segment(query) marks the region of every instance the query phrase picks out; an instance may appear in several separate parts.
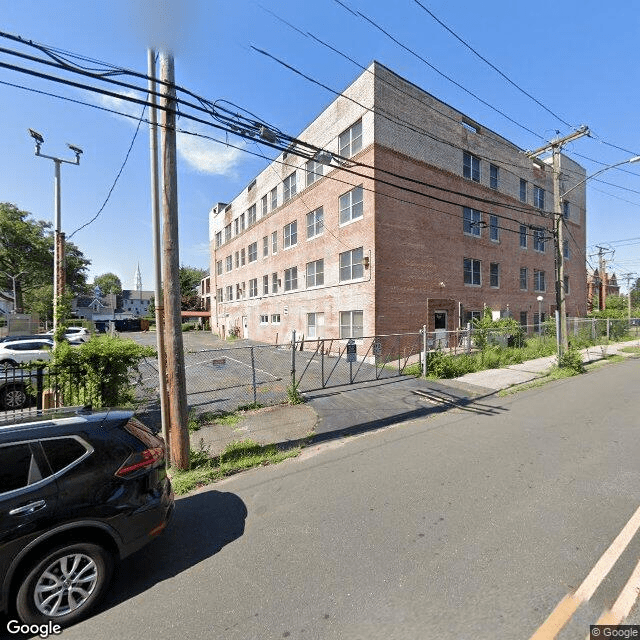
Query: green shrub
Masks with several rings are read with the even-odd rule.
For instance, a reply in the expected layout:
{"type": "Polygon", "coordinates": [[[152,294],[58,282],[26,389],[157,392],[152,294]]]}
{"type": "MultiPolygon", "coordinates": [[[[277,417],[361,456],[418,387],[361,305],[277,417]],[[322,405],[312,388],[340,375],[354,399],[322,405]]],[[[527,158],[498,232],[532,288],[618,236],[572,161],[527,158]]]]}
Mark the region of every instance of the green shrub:
{"type": "Polygon", "coordinates": [[[577,349],[569,348],[564,353],[559,359],[558,363],[560,368],[572,370],[576,373],[583,373],[585,369],[581,353],[577,349]]]}

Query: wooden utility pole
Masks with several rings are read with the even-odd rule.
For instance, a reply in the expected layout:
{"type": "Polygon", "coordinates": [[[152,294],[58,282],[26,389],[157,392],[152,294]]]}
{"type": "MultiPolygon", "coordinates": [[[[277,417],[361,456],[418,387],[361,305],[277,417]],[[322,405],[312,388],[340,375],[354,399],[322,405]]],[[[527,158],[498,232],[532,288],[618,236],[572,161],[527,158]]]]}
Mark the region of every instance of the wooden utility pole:
{"type": "Polygon", "coordinates": [[[605,247],[597,246],[599,261],[599,276],[598,289],[599,293],[598,308],[600,310],[605,310],[606,306],[606,293],[607,287],[606,264],[605,253],[611,252],[611,249],[605,247]]]}
{"type": "Polygon", "coordinates": [[[625,279],[627,283],[628,299],[628,317],[629,327],[631,324],[631,280],[633,280],[636,274],[632,272],[620,275],[621,279],[625,279]]]}
{"type": "Polygon", "coordinates": [[[162,433],[170,462],[171,460],[169,429],[170,423],[166,376],[166,363],[164,325],[164,309],[162,289],[162,277],[161,232],[159,198],[157,126],[156,71],[156,58],[154,49],[148,49],[149,102],[153,105],[149,109],[151,193],[152,227],[154,262],[154,287],[156,330],[156,343],[158,354],[158,370],[160,406],[162,433]]]}
{"type": "Polygon", "coordinates": [[[563,195],[560,188],[561,168],[561,150],[564,144],[589,134],[589,127],[583,126],[574,132],[562,138],[555,139],[548,144],[532,152],[528,153],[529,157],[536,157],[547,151],[552,151],[553,157],[554,213],[553,211],[556,269],[555,287],[556,301],[556,306],[558,313],[557,339],[558,357],[560,359],[568,347],[564,275],[564,242],[563,233],[564,221],[562,199],[563,195]]]}
{"type": "Polygon", "coordinates": [[[160,78],[163,83],[161,148],[163,173],[163,253],[165,329],[165,341],[170,428],[169,433],[171,454],[173,466],[183,470],[189,468],[189,439],[187,423],[187,411],[186,382],[181,324],[181,301],[179,279],[179,266],[178,207],[176,149],[176,98],[174,74],[174,63],[172,54],[163,53],[160,57],[160,78]]]}

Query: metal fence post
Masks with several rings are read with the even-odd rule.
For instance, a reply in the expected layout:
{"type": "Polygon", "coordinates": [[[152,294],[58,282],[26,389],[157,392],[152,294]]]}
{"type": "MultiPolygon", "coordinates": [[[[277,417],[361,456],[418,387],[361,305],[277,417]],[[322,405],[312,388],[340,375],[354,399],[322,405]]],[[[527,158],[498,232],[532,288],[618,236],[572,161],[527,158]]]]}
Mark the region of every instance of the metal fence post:
{"type": "Polygon", "coordinates": [[[251,359],[252,371],[252,378],[253,398],[253,402],[255,406],[257,404],[257,400],[256,377],[256,372],[254,354],[254,348],[252,345],[250,348],[251,359]]]}
{"type": "Polygon", "coordinates": [[[324,360],[325,342],[323,338],[322,342],[321,353],[321,376],[322,388],[325,388],[324,369],[324,360]]]}
{"type": "Polygon", "coordinates": [[[606,323],[606,337],[608,341],[610,337],[610,320],[611,319],[607,318],[606,323]]]}
{"type": "Polygon", "coordinates": [[[399,333],[397,337],[398,347],[397,351],[398,365],[398,375],[401,375],[401,358],[400,354],[401,348],[401,337],[399,333]]]}
{"type": "Polygon", "coordinates": [[[295,390],[296,383],[295,380],[295,361],[296,347],[295,349],[296,341],[296,333],[295,328],[292,332],[292,349],[291,372],[291,378],[292,390],[295,390]]]}
{"type": "Polygon", "coordinates": [[[427,342],[428,344],[427,337],[427,325],[423,325],[422,330],[423,346],[422,369],[422,373],[423,377],[427,377],[427,342]]]}

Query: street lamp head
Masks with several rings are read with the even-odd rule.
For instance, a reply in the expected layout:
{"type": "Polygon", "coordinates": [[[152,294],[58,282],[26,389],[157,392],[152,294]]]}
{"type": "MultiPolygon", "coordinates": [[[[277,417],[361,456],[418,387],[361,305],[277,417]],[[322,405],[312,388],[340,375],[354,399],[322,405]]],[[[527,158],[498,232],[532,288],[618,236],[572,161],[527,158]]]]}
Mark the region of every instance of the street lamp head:
{"type": "Polygon", "coordinates": [[[76,155],[77,156],[81,155],[83,152],[83,150],[78,147],[73,145],[69,143],[67,143],[67,147],[73,151],[76,155]]]}
{"type": "Polygon", "coordinates": [[[537,301],[540,302],[544,301],[543,300],[543,295],[542,297],[541,295],[537,297],[537,301]]]}
{"type": "Polygon", "coordinates": [[[44,143],[44,139],[42,135],[38,132],[30,128],[28,130],[31,136],[36,142],[36,143],[40,145],[44,143]]]}

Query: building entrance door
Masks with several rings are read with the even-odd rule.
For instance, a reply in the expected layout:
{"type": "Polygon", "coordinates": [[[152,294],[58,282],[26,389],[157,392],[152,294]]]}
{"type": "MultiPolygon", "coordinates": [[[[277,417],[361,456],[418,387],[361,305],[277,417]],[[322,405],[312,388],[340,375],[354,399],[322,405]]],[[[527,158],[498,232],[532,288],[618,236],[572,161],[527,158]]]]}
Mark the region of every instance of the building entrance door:
{"type": "Polygon", "coordinates": [[[243,316],[242,318],[243,336],[244,339],[248,339],[249,335],[248,328],[248,320],[247,316],[243,316]]]}
{"type": "Polygon", "coordinates": [[[447,311],[435,311],[434,314],[435,347],[436,348],[447,348],[447,311]]]}

